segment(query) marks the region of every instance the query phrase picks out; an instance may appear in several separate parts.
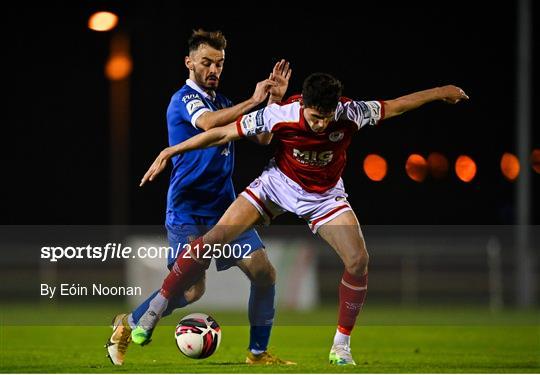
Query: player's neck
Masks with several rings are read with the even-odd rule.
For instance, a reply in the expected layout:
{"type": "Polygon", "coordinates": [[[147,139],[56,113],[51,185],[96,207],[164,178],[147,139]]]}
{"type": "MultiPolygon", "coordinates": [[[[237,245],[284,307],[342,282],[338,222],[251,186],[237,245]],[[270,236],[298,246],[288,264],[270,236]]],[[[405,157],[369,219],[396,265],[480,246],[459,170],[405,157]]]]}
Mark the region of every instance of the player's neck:
{"type": "Polygon", "coordinates": [[[211,98],[215,99],[216,95],[216,94],[215,90],[207,88],[200,84],[195,78],[190,76],[189,79],[192,83],[196,85],[198,89],[199,90],[210,96],[211,98]]]}

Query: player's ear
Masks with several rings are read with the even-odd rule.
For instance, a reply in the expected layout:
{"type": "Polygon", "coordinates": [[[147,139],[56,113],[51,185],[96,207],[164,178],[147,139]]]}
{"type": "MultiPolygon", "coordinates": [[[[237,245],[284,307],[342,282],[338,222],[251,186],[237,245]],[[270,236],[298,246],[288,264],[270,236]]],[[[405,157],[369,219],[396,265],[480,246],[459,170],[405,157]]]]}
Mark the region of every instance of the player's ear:
{"type": "Polygon", "coordinates": [[[185,59],[185,65],[190,71],[193,70],[193,63],[190,57],[188,56],[186,56],[185,59]]]}

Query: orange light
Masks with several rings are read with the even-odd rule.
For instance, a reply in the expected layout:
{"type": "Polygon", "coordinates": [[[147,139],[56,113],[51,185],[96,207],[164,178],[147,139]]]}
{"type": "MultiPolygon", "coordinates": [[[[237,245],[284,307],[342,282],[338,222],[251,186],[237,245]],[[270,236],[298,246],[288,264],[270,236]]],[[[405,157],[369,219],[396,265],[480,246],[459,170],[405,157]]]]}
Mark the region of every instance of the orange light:
{"type": "Polygon", "coordinates": [[[368,154],[364,160],[363,165],[364,171],[369,178],[374,181],[379,181],[383,180],[386,175],[387,171],[387,164],[384,158],[378,155],[374,154],[368,154]]]}
{"type": "Polygon", "coordinates": [[[457,158],[455,165],[455,171],[459,179],[465,182],[469,182],[473,180],[476,174],[477,170],[476,164],[469,156],[462,155],[457,158]]]}
{"type": "Polygon", "coordinates": [[[108,31],[113,29],[117,25],[118,21],[118,17],[114,14],[110,12],[97,12],[90,17],[88,21],[88,27],[95,31],[108,31]]]}
{"type": "Polygon", "coordinates": [[[427,162],[424,157],[418,154],[411,154],[407,160],[406,165],[406,172],[409,177],[413,180],[417,182],[423,182],[427,174],[427,162]]]}
{"type": "Polygon", "coordinates": [[[520,171],[520,164],[518,158],[514,154],[508,153],[504,153],[501,159],[500,165],[502,173],[507,180],[511,181],[515,180],[518,176],[520,171]]]}
{"type": "Polygon", "coordinates": [[[533,170],[537,173],[540,173],[540,149],[534,149],[532,152],[531,157],[531,161],[533,170]]]}
{"type": "Polygon", "coordinates": [[[120,54],[111,57],[107,62],[105,69],[106,76],[111,80],[120,80],[124,79],[128,77],[132,70],[132,62],[130,57],[125,55],[120,54]]]}
{"type": "Polygon", "coordinates": [[[439,179],[444,177],[448,174],[449,164],[447,158],[443,155],[436,152],[432,152],[428,157],[427,161],[431,175],[435,178],[439,179]]]}

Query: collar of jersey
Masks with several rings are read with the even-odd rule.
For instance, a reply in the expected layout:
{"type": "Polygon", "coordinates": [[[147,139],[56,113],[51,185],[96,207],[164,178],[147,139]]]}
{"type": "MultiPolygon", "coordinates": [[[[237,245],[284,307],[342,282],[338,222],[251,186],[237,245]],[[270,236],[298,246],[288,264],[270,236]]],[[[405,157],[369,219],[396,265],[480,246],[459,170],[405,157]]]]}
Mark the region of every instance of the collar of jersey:
{"type": "Polygon", "coordinates": [[[196,82],[190,79],[187,79],[186,82],[187,85],[201,94],[206,99],[213,101],[215,100],[215,97],[212,96],[207,93],[198,86],[196,82]]]}

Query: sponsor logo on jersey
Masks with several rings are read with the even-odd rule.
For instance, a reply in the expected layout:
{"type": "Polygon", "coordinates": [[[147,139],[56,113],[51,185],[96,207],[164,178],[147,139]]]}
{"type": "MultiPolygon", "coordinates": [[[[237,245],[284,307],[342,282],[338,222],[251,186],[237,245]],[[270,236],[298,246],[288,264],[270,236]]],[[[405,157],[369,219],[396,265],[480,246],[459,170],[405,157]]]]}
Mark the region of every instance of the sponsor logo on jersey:
{"type": "Polygon", "coordinates": [[[329,140],[333,142],[337,142],[341,141],[344,137],[344,132],[340,131],[335,131],[329,134],[329,140]]]}
{"type": "Polygon", "coordinates": [[[335,198],[335,201],[345,201],[346,199],[346,198],[342,196],[339,196],[335,198]]]}
{"type": "Polygon", "coordinates": [[[182,102],[186,103],[192,100],[197,99],[201,99],[198,93],[191,93],[193,94],[189,94],[182,97],[182,102]]]}
{"type": "Polygon", "coordinates": [[[297,149],[293,149],[293,155],[296,160],[303,164],[307,164],[313,166],[325,166],[331,162],[333,158],[333,151],[324,151],[320,152],[316,151],[301,151],[297,149]]]}
{"type": "Polygon", "coordinates": [[[264,128],[264,121],[263,116],[264,112],[264,108],[261,110],[247,114],[248,115],[243,116],[240,122],[243,132],[246,136],[251,136],[262,133],[264,128]]]}
{"type": "Polygon", "coordinates": [[[197,110],[203,107],[205,107],[205,104],[200,99],[196,99],[191,101],[186,104],[186,108],[188,112],[189,115],[191,115],[197,110]]]}

